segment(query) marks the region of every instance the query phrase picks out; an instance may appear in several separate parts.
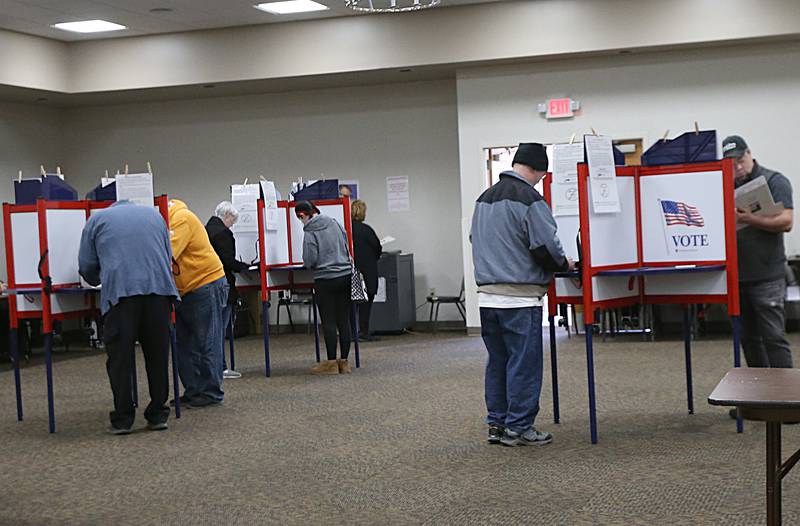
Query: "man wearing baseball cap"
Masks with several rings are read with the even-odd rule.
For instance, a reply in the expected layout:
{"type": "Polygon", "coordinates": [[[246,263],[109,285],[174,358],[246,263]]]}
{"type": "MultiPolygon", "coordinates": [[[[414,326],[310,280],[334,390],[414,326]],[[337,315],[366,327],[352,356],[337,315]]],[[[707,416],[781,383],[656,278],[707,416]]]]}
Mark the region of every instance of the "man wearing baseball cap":
{"type": "Polygon", "coordinates": [[[740,186],[759,177],[764,177],[775,202],[783,204],[784,210],[774,216],[756,215],[749,210],[736,209],[737,222],[748,226],[737,231],[742,332],[742,344],[748,367],[774,367],[791,368],[793,364],[790,346],[785,336],[784,299],[786,295],[784,233],[790,231],[793,225],[793,204],[791,183],[784,175],[761,166],[753,157],[748,145],[742,137],[734,135],[725,138],[722,143],[722,156],[734,159],[735,187],[740,186]]]}
{"type": "Polygon", "coordinates": [[[485,400],[487,408],[488,443],[510,446],[544,445],[552,442],[552,434],[535,429],[534,420],[538,413],[542,381],[543,356],[542,341],[542,299],[555,271],[566,270],[574,265],[566,256],[556,234],[557,226],[549,207],[534,187],[544,176],[548,167],[548,158],[544,147],[537,143],[521,143],[512,162],[512,170],[502,172],[497,183],[483,193],[477,200],[474,211],[470,238],[479,300],[482,336],[488,352],[488,359],[485,371],[485,400]]]}

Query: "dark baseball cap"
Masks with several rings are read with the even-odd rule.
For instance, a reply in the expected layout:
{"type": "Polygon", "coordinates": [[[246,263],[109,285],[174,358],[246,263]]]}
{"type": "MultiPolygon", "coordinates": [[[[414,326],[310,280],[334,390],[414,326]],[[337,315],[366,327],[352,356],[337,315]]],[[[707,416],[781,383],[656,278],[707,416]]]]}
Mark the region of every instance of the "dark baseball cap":
{"type": "Polygon", "coordinates": [[[722,153],[724,158],[739,158],[743,156],[748,149],[748,145],[742,137],[737,135],[733,135],[725,138],[722,142],[722,153]]]}

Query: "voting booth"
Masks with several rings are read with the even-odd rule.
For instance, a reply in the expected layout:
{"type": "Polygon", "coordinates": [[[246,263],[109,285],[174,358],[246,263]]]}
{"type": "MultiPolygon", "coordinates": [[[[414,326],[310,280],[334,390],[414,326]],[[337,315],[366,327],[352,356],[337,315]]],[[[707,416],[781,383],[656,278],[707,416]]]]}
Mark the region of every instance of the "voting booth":
{"type": "MultiPolygon", "coordinates": [[[[297,218],[294,209],[297,201],[277,201],[271,204],[263,198],[257,201],[259,268],[265,355],[265,376],[271,376],[269,348],[269,323],[268,312],[270,292],[306,289],[312,291],[315,333],[316,359],[320,362],[320,352],[319,331],[317,319],[316,297],[313,292],[314,282],[313,271],[305,268],[303,261],[303,223],[297,218]]],[[[312,201],[322,214],[335,219],[342,227],[347,237],[349,252],[353,254],[351,213],[349,197],[333,199],[312,201]]],[[[353,341],[355,352],[356,368],[360,367],[360,353],[357,328],[358,328],[357,309],[354,309],[355,329],[353,341]]]]}
{"type": "MultiPolygon", "coordinates": [[[[579,272],[558,273],[548,292],[555,419],[559,419],[554,316],[558,304],[582,305],[586,332],[587,365],[591,442],[597,443],[592,334],[596,310],[646,304],[725,304],[733,324],[735,366],[739,366],[738,318],[739,301],[733,166],[731,160],[704,163],[641,167],[617,167],[614,180],[618,201],[617,212],[598,207],[598,185],[593,185],[588,164],[577,165],[578,215],[557,215],[558,234],[566,253],[579,263],[579,272]]],[[[690,339],[688,331],[688,310],[684,308],[685,358],[688,410],[693,413],[690,339]]],[[[552,204],[554,187],[552,175],[544,179],[545,200],[552,204]]],[[[737,425],[741,432],[741,420],[737,425]]]]}
{"type": "MultiPolygon", "coordinates": [[[[51,433],[55,431],[52,361],[53,323],[62,320],[94,317],[98,314],[97,295],[99,289],[83,287],[78,269],[78,255],[82,232],[92,213],[109,206],[111,202],[85,201],[50,201],[39,199],[33,204],[3,204],[3,216],[8,282],[11,347],[14,369],[18,421],[23,419],[21,388],[17,342],[19,320],[41,318],[46,365],[49,427],[51,433]]],[[[167,196],[156,197],[154,205],[168,222],[167,196]]],[[[176,371],[173,366],[173,378],[177,395],[176,371]]]]}

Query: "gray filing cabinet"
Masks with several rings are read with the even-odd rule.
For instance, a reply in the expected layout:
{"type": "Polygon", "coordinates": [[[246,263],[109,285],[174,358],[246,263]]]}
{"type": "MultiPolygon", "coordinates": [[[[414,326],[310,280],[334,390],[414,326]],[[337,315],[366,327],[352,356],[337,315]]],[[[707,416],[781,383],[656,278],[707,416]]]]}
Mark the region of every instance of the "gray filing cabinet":
{"type": "Polygon", "coordinates": [[[370,331],[398,332],[412,326],[416,320],[416,307],[413,254],[391,253],[384,253],[378,261],[379,289],[372,307],[370,323],[370,331]]]}

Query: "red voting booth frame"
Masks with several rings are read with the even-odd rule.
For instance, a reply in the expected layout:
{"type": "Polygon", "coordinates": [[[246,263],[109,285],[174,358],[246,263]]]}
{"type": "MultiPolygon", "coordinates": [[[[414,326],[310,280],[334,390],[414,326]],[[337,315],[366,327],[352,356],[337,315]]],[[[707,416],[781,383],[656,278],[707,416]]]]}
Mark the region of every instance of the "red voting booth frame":
{"type": "MultiPolygon", "coordinates": [[[[266,238],[265,212],[266,206],[263,198],[257,200],[259,266],[261,285],[262,317],[263,336],[265,356],[265,376],[271,377],[269,322],[268,310],[270,305],[269,300],[269,293],[275,291],[287,291],[304,289],[311,291],[314,322],[316,361],[320,363],[320,340],[316,296],[313,281],[299,280],[297,272],[309,270],[303,268],[303,261],[294,259],[292,233],[292,214],[294,214],[295,201],[278,201],[279,221],[285,218],[289,260],[283,263],[267,264],[268,258],[266,238]],[[280,284],[270,284],[270,273],[286,273],[286,281],[280,284]]],[[[317,200],[311,201],[316,207],[342,206],[344,228],[347,236],[349,253],[353,258],[353,242],[350,199],[346,197],[337,199],[317,200]]],[[[358,329],[358,310],[354,305],[352,311],[354,322],[353,342],[354,346],[356,368],[360,368],[360,351],[358,329]]]]}
{"type": "MultiPolygon", "coordinates": [[[[591,256],[590,208],[592,204],[589,194],[589,170],[586,164],[578,164],[579,215],[581,250],[579,256],[581,273],[563,273],[557,277],[580,278],[582,295],[558,295],[555,280],[550,285],[548,295],[548,313],[550,328],[551,368],[553,391],[554,419],[556,423],[560,422],[555,327],[556,308],[559,304],[582,305],[585,328],[591,443],[597,443],[596,405],[592,334],[596,309],[609,309],[644,304],[680,304],[684,306],[684,341],[688,413],[694,414],[691,365],[691,335],[689,329],[688,304],[726,304],[732,324],[734,355],[734,367],[740,367],[739,317],[740,313],[733,166],[731,159],[713,162],[649,167],[616,167],[616,177],[632,177],[634,181],[636,210],[637,262],[593,267],[591,256]],[[698,172],[722,172],[725,242],[725,259],[714,261],[681,261],[657,262],[645,261],[643,253],[643,237],[640,185],[641,178],[660,175],[700,173],[698,172]],[[698,273],[709,271],[724,271],[726,275],[726,294],[683,294],[669,295],[647,294],[645,275],[698,273]],[[633,280],[637,280],[638,290],[629,296],[598,301],[593,296],[593,280],[605,276],[628,276],[630,289],[634,291],[633,280]]],[[[548,174],[544,180],[544,198],[552,206],[552,175],[548,174]]],[[[737,422],[737,429],[740,433],[744,427],[740,418],[737,422]]]]}
{"type": "MultiPolygon", "coordinates": [[[[85,210],[87,222],[92,211],[109,207],[113,201],[73,201],[69,202],[47,201],[40,199],[33,205],[23,205],[3,204],[3,217],[8,280],[9,304],[10,342],[14,371],[17,412],[17,419],[22,422],[23,414],[18,345],[19,321],[27,319],[41,319],[46,366],[48,407],[48,425],[50,434],[55,432],[54,394],[52,360],[53,322],[97,316],[98,309],[95,292],[81,287],[81,282],[51,284],[48,238],[47,210],[85,210]],[[39,239],[39,281],[28,283],[17,282],[14,264],[12,214],[36,213],[39,239]],[[57,313],[52,312],[52,301],[55,294],[83,295],[87,308],[57,313]],[[41,309],[20,311],[18,307],[17,296],[41,296],[41,309]]],[[[171,330],[172,343],[173,380],[176,402],[176,417],[180,419],[180,411],[175,349],[174,312],[171,330]]],[[[154,201],[166,223],[169,224],[167,196],[157,196],[154,201]]],[[[133,401],[138,404],[138,397],[134,356],[133,361],[133,401]]]]}

